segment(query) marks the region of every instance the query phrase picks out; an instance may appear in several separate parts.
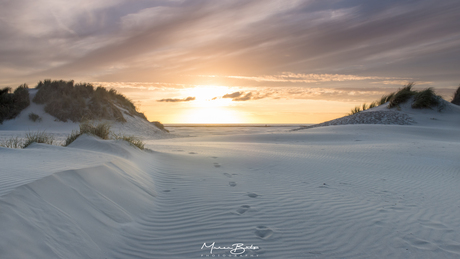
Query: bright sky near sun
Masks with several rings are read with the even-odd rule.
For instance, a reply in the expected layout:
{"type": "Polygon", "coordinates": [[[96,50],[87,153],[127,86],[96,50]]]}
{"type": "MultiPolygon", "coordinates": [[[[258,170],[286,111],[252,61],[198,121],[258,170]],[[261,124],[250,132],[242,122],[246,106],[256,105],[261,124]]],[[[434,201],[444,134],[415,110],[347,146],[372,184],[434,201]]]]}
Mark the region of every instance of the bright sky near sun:
{"type": "Polygon", "coordinates": [[[42,0],[23,0],[2,2],[0,12],[0,87],[16,87],[25,82],[32,88],[42,79],[86,81],[116,89],[134,101],[150,120],[156,120],[166,123],[313,123],[340,117],[346,114],[356,105],[371,102],[411,81],[416,81],[416,88],[434,87],[437,93],[449,100],[460,81],[460,18],[460,2],[456,0],[426,1],[306,0],[205,0],[201,1],[187,0],[159,1],[137,0],[86,0],[64,1],[42,0]]]}

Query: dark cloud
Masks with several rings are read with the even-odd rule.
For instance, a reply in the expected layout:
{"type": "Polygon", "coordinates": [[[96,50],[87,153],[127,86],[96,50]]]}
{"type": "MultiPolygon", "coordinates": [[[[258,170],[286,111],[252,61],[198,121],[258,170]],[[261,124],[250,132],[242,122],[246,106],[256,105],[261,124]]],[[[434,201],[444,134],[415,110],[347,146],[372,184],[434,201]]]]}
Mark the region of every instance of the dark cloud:
{"type": "MultiPolygon", "coordinates": [[[[242,92],[235,92],[233,93],[225,95],[220,98],[231,98],[233,102],[234,101],[239,101],[258,100],[263,99],[272,95],[272,93],[268,93],[262,94],[258,92],[246,92],[248,93],[242,92]]],[[[216,99],[216,97],[212,99],[216,99]]]]}
{"type": "Polygon", "coordinates": [[[221,97],[223,98],[237,98],[244,94],[243,92],[236,92],[229,94],[225,94],[225,95],[221,97]]]}
{"type": "Polygon", "coordinates": [[[252,92],[250,92],[244,95],[242,95],[238,97],[233,98],[232,101],[247,101],[252,99],[252,92]]]}
{"type": "Polygon", "coordinates": [[[193,101],[197,98],[193,97],[189,97],[182,99],[172,98],[157,100],[157,102],[186,102],[193,101]]]}

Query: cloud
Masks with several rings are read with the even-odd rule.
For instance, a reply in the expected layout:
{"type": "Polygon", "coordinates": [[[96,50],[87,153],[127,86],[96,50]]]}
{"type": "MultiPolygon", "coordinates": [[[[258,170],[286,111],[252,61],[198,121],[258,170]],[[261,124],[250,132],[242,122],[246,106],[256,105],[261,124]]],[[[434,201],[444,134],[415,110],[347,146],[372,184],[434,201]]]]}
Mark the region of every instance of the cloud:
{"type": "Polygon", "coordinates": [[[460,21],[458,17],[460,2],[456,0],[432,1],[418,1],[314,0],[310,1],[292,0],[229,0],[135,1],[123,0],[79,1],[26,0],[22,1],[6,1],[0,10],[0,84],[17,84],[49,78],[100,81],[146,82],[157,81],[174,84],[200,84],[199,80],[207,80],[197,75],[217,75],[216,79],[235,86],[265,84],[299,84],[380,80],[402,80],[413,78],[417,81],[427,81],[447,85],[457,85],[460,66],[460,21]]]}
{"type": "MultiPolygon", "coordinates": [[[[307,74],[287,72],[276,75],[252,76],[222,76],[226,78],[249,80],[260,82],[279,82],[302,83],[308,83],[331,82],[355,81],[368,80],[388,80],[397,79],[399,78],[390,77],[368,76],[347,75],[339,74],[307,74]]],[[[201,76],[206,77],[219,77],[215,75],[206,76],[202,74],[201,76]]]]}
{"type": "MultiPolygon", "coordinates": [[[[233,93],[224,95],[220,98],[231,98],[233,102],[234,101],[239,101],[258,100],[263,99],[272,95],[272,93],[268,93],[262,94],[258,92],[246,92],[248,93],[242,92],[235,92],[233,93]]],[[[218,98],[216,97],[211,100],[218,98]]]]}
{"type": "Polygon", "coordinates": [[[236,92],[229,94],[225,94],[225,95],[221,97],[223,98],[237,98],[244,94],[243,92],[236,92]]]}
{"type": "Polygon", "coordinates": [[[157,100],[157,102],[186,102],[193,101],[197,98],[193,97],[186,97],[188,98],[181,99],[173,98],[169,98],[165,99],[157,100]]]}
{"type": "Polygon", "coordinates": [[[233,98],[232,101],[247,101],[252,99],[252,92],[250,92],[246,94],[238,97],[233,98]]]}

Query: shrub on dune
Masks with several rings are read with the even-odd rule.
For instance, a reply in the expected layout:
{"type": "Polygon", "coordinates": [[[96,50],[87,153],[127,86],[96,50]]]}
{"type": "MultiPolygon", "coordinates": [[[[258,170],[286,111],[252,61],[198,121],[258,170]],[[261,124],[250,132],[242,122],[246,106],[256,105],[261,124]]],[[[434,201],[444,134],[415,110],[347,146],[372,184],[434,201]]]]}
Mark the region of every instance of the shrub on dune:
{"type": "Polygon", "coordinates": [[[11,93],[12,89],[9,87],[4,88],[0,90],[0,124],[5,120],[14,119],[18,115],[19,115],[22,110],[29,106],[30,102],[29,97],[28,88],[27,84],[23,84],[16,89],[13,93],[11,93]]]}
{"type": "Polygon", "coordinates": [[[38,115],[34,113],[29,113],[29,115],[28,116],[31,121],[36,122],[36,121],[41,122],[42,120],[42,118],[38,115]]]}
{"type": "Polygon", "coordinates": [[[120,108],[124,109],[126,114],[133,116],[137,116],[143,119],[147,120],[144,114],[136,111],[136,108],[130,99],[119,93],[114,89],[107,90],[106,88],[100,86],[95,89],[93,85],[85,83],[74,84],[74,81],[53,81],[49,80],[40,81],[37,87],[38,91],[33,101],[36,103],[45,105],[45,111],[61,121],[65,121],[70,120],[74,122],[81,122],[84,118],[98,120],[104,119],[122,122],[126,121],[120,108]]]}
{"type": "Polygon", "coordinates": [[[452,100],[451,103],[458,105],[460,105],[460,85],[455,92],[452,100]]]}

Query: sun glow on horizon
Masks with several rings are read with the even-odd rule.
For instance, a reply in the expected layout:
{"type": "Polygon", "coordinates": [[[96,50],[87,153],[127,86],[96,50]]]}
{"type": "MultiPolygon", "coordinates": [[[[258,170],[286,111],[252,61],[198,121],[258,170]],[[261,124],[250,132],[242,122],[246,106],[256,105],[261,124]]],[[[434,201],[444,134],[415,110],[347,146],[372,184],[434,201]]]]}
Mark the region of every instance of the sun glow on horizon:
{"type": "Polygon", "coordinates": [[[234,104],[230,98],[222,98],[223,95],[238,91],[225,86],[205,85],[201,85],[193,88],[188,88],[183,90],[183,95],[186,96],[195,97],[195,100],[186,104],[192,106],[177,117],[177,119],[183,123],[195,123],[199,124],[204,123],[214,124],[229,123],[247,123],[248,121],[244,116],[230,107],[234,104]]]}
{"type": "Polygon", "coordinates": [[[195,107],[208,107],[229,106],[232,100],[220,98],[224,95],[235,91],[230,88],[225,86],[205,85],[201,85],[192,88],[188,88],[183,90],[185,96],[195,97],[195,101],[191,102],[195,107]]]}

